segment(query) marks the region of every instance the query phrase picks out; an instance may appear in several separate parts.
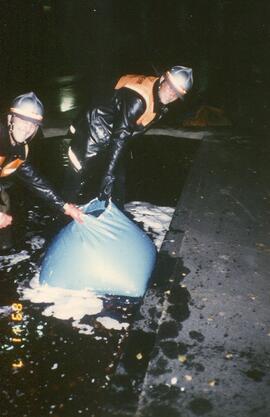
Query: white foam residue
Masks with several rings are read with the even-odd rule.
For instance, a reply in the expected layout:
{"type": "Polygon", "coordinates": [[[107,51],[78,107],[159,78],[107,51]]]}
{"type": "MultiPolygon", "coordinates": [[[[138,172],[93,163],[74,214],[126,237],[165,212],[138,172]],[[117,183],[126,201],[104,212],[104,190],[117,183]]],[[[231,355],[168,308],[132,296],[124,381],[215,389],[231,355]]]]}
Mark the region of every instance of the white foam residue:
{"type": "Polygon", "coordinates": [[[42,314],[46,316],[53,316],[60,319],[67,319],[80,320],[86,315],[92,315],[97,314],[103,309],[103,303],[90,289],[78,290],[72,290],[49,286],[47,285],[40,285],[39,280],[39,276],[38,272],[30,282],[30,287],[18,287],[21,294],[21,298],[25,300],[27,299],[34,303],[40,303],[53,304],[45,308],[42,314]]]}
{"type": "Polygon", "coordinates": [[[10,306],[4,306],[0,307],[0,315],[7,316],[9,315],[12,310],[12,307],[10,306]]]}
{"type": "Polygon", "coordinates": [[[93,334],[94,330],[93,326],[91,326],[87,324],[81,324],[79,320],[75,320],[72,322],[72,326],[78,329],[79,329],[79,333],[84,334],[93,334]]]}
{"type": "Polygon", "coordinates": [[[131,213],[135,222],[144,224],[142,225],[146,233],[150,234],[158,250],[160,249],[166,233],[169,228],[170,223],[174,212],[174,208],[170,207],[164,207],[156,206],[146,202],[138,202],[134,201],[125,205],[125,210],[131,213]]]}
{"type": "Polygon", "coordinates": [[[7,268],[17,264],[29,258],[30,258],[30,256],[28,252],[24,250],[23,250],[18,253],[12,254],[13,255],[0,256],[0,269],[5,268],[7,268]]]}
{"type": "Polygon", "coordinates": [[[93,293],[89,293],[86,298],[83,294],[65,294],[58,297],[56,301],[53,305],[48,307],[44,310],[42,314],[46,316],[52,316],[56,317],[60,319],[71,319],[78,320],[82,318],[86,315],[91,315],[98,314],[103,309],[103,304],[101,300],[96,297],[93,293]]]}
{"type": "Polygon", "coordinates": [[[26,243],[29,243],[31,245],[31,249],[34,251],[42,248],[45,242],[45,239],[40,236],[35,236],[30,239],[32,240],[27,240],[26,243]]]}
{"type": "Polygon", "coordinates": [[[121,324],[119,321],[118,321],[109,317],[99,317],[98,316],[97,321],[102,324],[102,326],[106,328],[107,329],[113,329],[117,330],[126,329],[129,327],[129,323],[122,322],[121,324]]]}

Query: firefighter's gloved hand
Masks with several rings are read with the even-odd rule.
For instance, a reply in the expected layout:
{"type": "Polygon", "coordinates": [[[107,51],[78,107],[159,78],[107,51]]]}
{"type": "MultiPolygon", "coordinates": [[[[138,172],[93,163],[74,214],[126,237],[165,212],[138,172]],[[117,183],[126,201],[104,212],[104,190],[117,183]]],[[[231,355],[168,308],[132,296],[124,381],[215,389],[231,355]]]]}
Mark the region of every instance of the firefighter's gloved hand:
{"type": "Polygon", "coordinates": [[[107,175],[103,178],[102,183],[100,188],[99,197],[98,195],[99,200],[103,201],[105,200],[107,206],[111,197],[112,193],[113,184],[115,180],[115,177],[112,175],[107,175]]]}

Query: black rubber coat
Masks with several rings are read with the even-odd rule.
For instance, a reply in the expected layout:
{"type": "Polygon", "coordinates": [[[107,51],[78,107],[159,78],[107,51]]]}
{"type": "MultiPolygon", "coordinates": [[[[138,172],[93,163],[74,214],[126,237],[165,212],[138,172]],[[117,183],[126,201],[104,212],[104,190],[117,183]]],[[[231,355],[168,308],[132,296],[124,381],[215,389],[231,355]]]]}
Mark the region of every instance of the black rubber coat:
{"type": "Polygon", "coordinates": [[[130,138],[143,133],[161,118],[167,110],[167,107],[161,104],[158,97],[158,79],[153,88],[155,117],[152,122],[145,126],[136,124],[137,121],[145,111],[146,105],[144,98],[134,91],[128,88],[122,88],[115,91],[113,96],[109,105],[90,109],[87,111],[73,123],[76,132],[72,136],[71,147],[81,164],[83,169],[86,166],[88,158],[106,149],[108,153],[108,160],[107,167],[104,174],[101,187],[101,197],[105,198],[110,196],[116,173],[116,169],[127,145],[130,138]]]}
{"type": "MultiPolygon", "coordinates": [[[[48,182],[43,178],[39,174],[31,164],[31,163],[26,160],[12,175],[17,177],[23,181],[26,185],[37,193],[41,197],[47,201],[50,205],[63,212],[64,212],[63,207],[65,203],[59,196],[52,188],[48,182]]],[[[6,156],[8,162],[9,161],[19,158],[24,160],[25,156],[25,150],[23,144],[19,144],[15,146],[11,145],[7,128],[4,124],[0,123],[0,156],[6,156]]],[[[6,182],[7,177],[1,178],[0,176],[0,186],[6,182]]]]}

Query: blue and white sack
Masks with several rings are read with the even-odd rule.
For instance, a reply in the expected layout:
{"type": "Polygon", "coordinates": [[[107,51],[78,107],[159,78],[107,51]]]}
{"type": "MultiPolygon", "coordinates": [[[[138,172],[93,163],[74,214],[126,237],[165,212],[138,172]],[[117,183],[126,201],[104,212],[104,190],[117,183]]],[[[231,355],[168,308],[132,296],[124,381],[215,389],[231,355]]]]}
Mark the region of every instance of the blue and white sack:
{"type": "Polygon", "coordinates": [[[77,290],[89,288],[99,294],[124,295],[134,297],[143,296],[149,279],[154,268],[156,257],[156,250],[152,241],[136,224],[129,219],[111,202],[105,208],[105,202],[94,199],[81,208],[86,215],[83,224],[73,221],[64,227],[54,238],[47,251],[41,266],[40,280],[41,284],[47,284],[51,286],[77,290]]]}

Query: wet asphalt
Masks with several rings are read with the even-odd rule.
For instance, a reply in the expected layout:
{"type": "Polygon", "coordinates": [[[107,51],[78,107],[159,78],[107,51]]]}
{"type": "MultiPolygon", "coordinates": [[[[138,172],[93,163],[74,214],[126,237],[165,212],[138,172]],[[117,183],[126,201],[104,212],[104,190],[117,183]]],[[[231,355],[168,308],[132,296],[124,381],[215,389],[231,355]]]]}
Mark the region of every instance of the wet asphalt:
{"type": "Polygon", "coordinates": [[[269,274],[270,223],[269,188],[270,173],[269,164],[269,143],[265,132],[221,132],[206,133],[197,153],[177,206],[170,228],[163,243],[153,281],[142,303],[114,377],[109,399],[102,415],[117,416],[156,417],[166,415],[173,417],[192,417],[196,416],[219,417],[270,417],[270,331],[269,308],[270,289],[269,274]]]}

